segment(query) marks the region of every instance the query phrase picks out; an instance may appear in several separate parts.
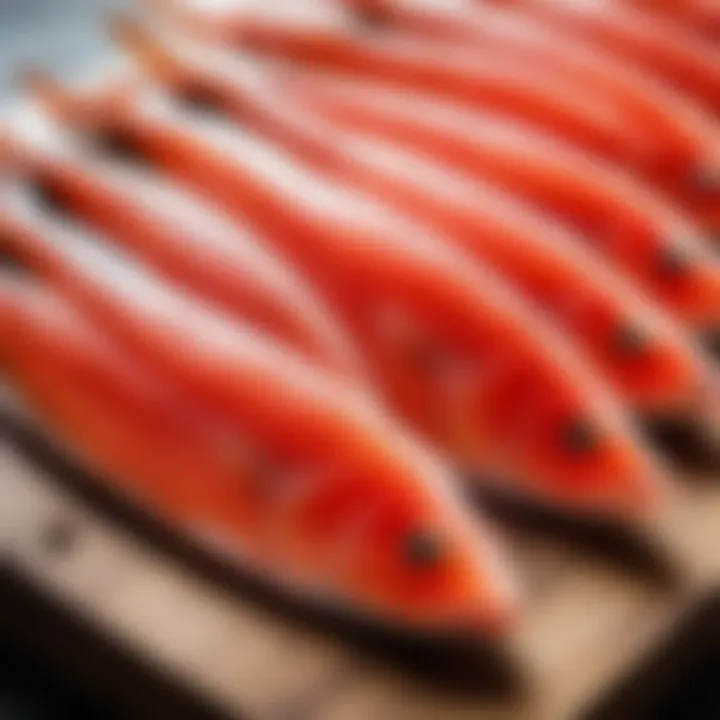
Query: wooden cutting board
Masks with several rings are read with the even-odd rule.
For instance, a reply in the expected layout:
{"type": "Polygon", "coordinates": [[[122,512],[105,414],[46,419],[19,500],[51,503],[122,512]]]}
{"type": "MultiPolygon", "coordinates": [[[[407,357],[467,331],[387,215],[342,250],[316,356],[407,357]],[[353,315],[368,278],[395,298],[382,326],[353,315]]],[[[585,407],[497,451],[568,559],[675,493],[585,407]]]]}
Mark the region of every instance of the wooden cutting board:
{"type": "Polygon", "coordinates": [[[53,450],[17,428],[0,444],[0,549],[14,573],[84,620],[91,632],[113,644],[231,716],[257,720],[293,718],[312,720],[558,720],[580,717],[604,705],[606,717],[635,719],[676,659],[686,663],[696,641],[707,640],[720,624],[720,613],[706,615],[693,640],[681,637],[693,613],[720,583],[720,482],[689,475],[663,524],[634,536],[610,528],[587,529],[493,502],[490,507],[527,589],[527,614],[521,626],[503,649],[431,645],[383,636],[306,615],[236,580],[231,570],[131,510],[99,481],[69,468],[53,450]],[[654,660],[655,683],[638,675],[628,691],[621,683],[654,660]],[[684,642],[681,657],[667,644],[674,639],[684,642]],[[665,659],[655,657],[665,646],[665,659]]]}

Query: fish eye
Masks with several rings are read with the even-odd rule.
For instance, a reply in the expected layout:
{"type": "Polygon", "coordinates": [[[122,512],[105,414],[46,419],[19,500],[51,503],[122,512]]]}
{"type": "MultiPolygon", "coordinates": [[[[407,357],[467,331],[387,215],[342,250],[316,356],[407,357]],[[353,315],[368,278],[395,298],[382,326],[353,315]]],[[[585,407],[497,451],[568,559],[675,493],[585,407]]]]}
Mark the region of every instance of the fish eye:
{"type": "Polygon", "coordinates": [[[576,454],[584,454],[590,452],[599,446],[600,438],[600,434],[595,424],[587,418],[575,418],[563,427],[563,443],[566,448],[576,454]]]}
{"type": "Polygon", "coordinates": [[[613,338],[613,345],[619,355],[623,357],[633,358],[643,354],[648,344],[648,339],[645,333],[636,325],[628,324],[616,328],[613,338]]]}
{"type": "Polygon", "coordinates": [[[409,564],[414,567],[423,568],[427,568],[436,567],[442,559],[445,553],[444,542],[437,532],[426,529],[420,529],[411,532],[404,540],[403,553],[409,564]]]}
{"type": "Polygon", "coordinates": [[[218,110],[221,106],[221,99],[218,93],[208,86],[202,83],[196,82],[191,82],[178,89],[175,94],[176,99],[183,105],[190,109],[205,112],[213,112],[218,110]]]}
{"type": "Polygon", "coordinates": [[[691,267],[691,261],[687,254],[680,248],[676,247],[666,247],[660,255],[658,265],[659,269],[663,276],[670,278],[680,278],[686,275],[689,271],[691,267]]]}
{"type": "Polygon", "coordinates": [[[45,209],[58,213],[62,213],[66,208],[66,204],[57,186],[48,179],[39,174],[29,180],[29,188],[32,195],[37,202],[45,209]]]}
{"type": "Polygon", "coordinates": [[[131,133],[125,131],[118,128],[104,128],[96,130],[92,138],[93,144],[102,151],[109,154],[114,158],[136,162],[145,162],[146,158],[140,146],[131,133]]]}

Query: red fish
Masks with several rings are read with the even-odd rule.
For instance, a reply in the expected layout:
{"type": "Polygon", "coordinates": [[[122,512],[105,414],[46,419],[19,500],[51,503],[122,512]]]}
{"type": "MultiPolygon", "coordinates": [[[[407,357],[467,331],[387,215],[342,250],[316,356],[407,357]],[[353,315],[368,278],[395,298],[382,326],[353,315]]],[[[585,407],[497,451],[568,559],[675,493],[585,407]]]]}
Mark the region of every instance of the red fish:
{"type": "Polygon", "coordinates": [[[495,189],[388,147],[343,131],[287,94],[282,85],[274,85],[269,73],[242,78],[242,67],[202,61],[202,56],[188,54],[179,47],[166,46],[142,27],[126,23],[120,29],[125,42],[139,57],[145,68],[178,98],[211,104],[217,111],[265,135],[313,166],[380,196],[394,206],[424,220],[484,261],[493,265],[552,316],[586,350],[628,404],[642,411],[669,412],[696,407],[706,390],[709,371],[687,339],[591,253],[578,248],[574,237],[534,214],[495,189]]]}
{"type": "Polygon", "coordinates": [[[3,286],[0,296],[0,317],[12,340],[4,346],[7,376],[55,434],[123,490],[191,534],[209,533],[222,539],[229,551],[263,578],[312,599],[339,601],[346,610],[419,632],[501,633],[513,625],[517,614],[515,595],[492,541],[451,490],[449,469],[371,408],[358,404],[348,386],[314,370],[297,356],[280,352],[271,342],[232,326],[219,342],[210,342],[203,326],[194,327],[188,316],[170,319],[150,311],[152,301],[112,298],[98,314],[133,330],[122,334],[139,340],[134,347],[170,376],[215,389],[232,421],[208,422],[171,383],[160,382],[157,374],[130,359],[66,302],[64,292],[3,286]]]}
{"type": "MultiPolygon", "coordinates": [[[[548,24],[591,42],[604,51],[633,64],[701,100],[715,112],[720,110],[720,53],[711,43],[702,41],[683,28],[672,17],[662,18],[662,2],[657,3],[660,12],[653,15],[643,10],[642,6],[648,0],[603,0],[579,5],[571,0],[479,0],[479,4],[516,8],[548,24]]],[[[676,4],[680,16],[685,10],[688,17],[694,13],[688,1],[676,4]]],[[[720,29],[720,11],[716,19],[720,29]]],[[[675,10],[667,10],[671,16],[675,10]]]]}
{"type": "Polygon", "coordinates": [[[662,495],[664,470],[635,433],[611,393],[567,343],[492,274],[439,238],[372,201],[332,189],[266,150],[258,160],[258,145],[241,145],[239,136],[202,134],[194,122],[191,131],[181,120],[146,115],[135,102],[105,116],[103,98],[83,98],[56,90],[56,109],[68,124],[124,148],[166,174],[170,174],[262,228],[268,241],[287,252],[312,278],[355,333],[394,410],[450,452],[459,461],[498,475],[535,496],[580,508],[632,513],[662,495]]]}
{"type": "Polygon", "coordinates": [[[439,106],[421,95],[396,93],[378,84],[341,81],[316,74],[272,73],[273,82],[282,87],[286,105],[290,98],[344,127],[391,141],[399,146],[419,152],[476,179],[495,183],[572,226],[617,266],[630,274],[636,282],[691,330],[712,333],[720,327],[720,262],[691,218],[665,203],[659,197],[610,167],[590,160],[572,148],[521,124],[496,116],[478,116],[459,107],[439,106]]]}
{"type": "Polygon", "coordinates": [[[278,335],[324,365],[359,379],[361,365],[351,341],[311,287],[278,255],[256,240],[249,229],[227,221],[190,197],[139,172],[121,171],[101,162],[76,159],[63,153],[32,148],[29,144],[6,138],[5,165],[23,177],[46,207],[75,218],[102,234],[103,238],[132,252],[169,279],[210,301],[229,314],[278,335]]]}
{"type": "Polygon", "coordinates": [[[720,9],[715,0],[632,0],[632,5],[647,11],[651,11],[678,24],[680,24],[692,33],[694,37],[715,42],[720,38],[720,9]]]}
{"type": "MultiPolygon", "coordinates": [[[[711,179],[720,166],[716,157],[710,157],[712,126],[698,128],[697,116],[683,117],[682,128],[670,115],[654,122],[674,136],[673,144],[654,143],[648,149],[649,129],[627,115],[607,94],[599,92],[596,84],[567,74],[538,72],[538,61],[497,52],[497,48],[429,40],[396,33],[389,35],[352,32],[352,26],[331,2],[312,14],[306,6],[298,9],[299,15],[264,12],[247,8],[214,14],[174,7],[191,31],[217,42],[300,63],[308,67],[329,69],[344,76],[377,79],[401,88],[420,90],[482,110],[495,110],[531,123],[581,146],[584,150],[622,165],[642,168],[651,160],[658,166],[647,169],[662,186],[677,184],[684,189],[685,179],[703,177],[702,199],[706,205],[707,189],[717,189],[711,179]]],[[[619,82],[612,83],[606,76],[606,83],[618,91],[619,82]]],[[[635,108],[636,113],[645,114],[648,107],[635,108]]]]}
{"type": "Polygon", "coordinates": [[[623,117],[602,98],[595,97],[588,88],[563,78],[538,76],[527,63],[465,46],[448,47],[446,43],[432,43],[408,36],[384,36],[353,25],[351,18],[334,3],[297,6],[297,12],[268,12],[258,7],[213,13],[200,12],[170,1],[164,11],[175,14],[194,33],[217,43],[299,62],[309,67],[331,69],[345,76],[377,78],[395,87],[406,86],[430,92],[445,99],[452,99],[478,109],[495,109],[545,126],[595,152],[619,156],[635,153],[635,133],[628,133],[623,117]]]}
{"type": "MultiPolygon", "coordinates": [[[[409,0],[343,0],[346,4],[361,12],[370,12],[377,23],[403,29],[427,37],[469,42],[476,47],[521,59],[531,65],[536,74],[563,76],[591,88],[614,104],[636,130],[636,156],[629,159],[642,175],[693,207],[701,209],[720,200],[720,138],[712,117],[653,79],[652,67],[634,67],[619,59],[613,48],[581,41],[574,32],[566,32],[521,13],[499,12],[495,7],[458,5],[429,6],[409,0]]],[[[715,105],[720,104],[720,51],[715,59],[707,58],[707,68],[702,76],[707,84],[713,86],[715,105]]],[[[610,11],[596,13],[598,24],[609,23],[610,11]]],[[[570,15],[581,14],[574,5],[565,9],[570,15]]],[[[645,31],[648,24],[638,19],[645,31]]]]}

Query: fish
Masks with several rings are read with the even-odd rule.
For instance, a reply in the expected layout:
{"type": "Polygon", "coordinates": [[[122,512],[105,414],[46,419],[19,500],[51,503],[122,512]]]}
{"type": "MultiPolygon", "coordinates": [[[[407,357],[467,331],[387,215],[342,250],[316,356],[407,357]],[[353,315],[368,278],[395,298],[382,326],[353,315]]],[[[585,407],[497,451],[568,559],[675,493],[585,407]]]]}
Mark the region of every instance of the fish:
{"type": "Polygon", "coordinates": [[[492,265],[541,308],[584,349],[626,404],[640,413],[687,414],[704,402],[713,372],[692,340],[600,259],[580,246],[579,239],[492,187],[394,149],[337,127],[287,93],[267,72],[251,73],[230,59],[229,63],[163,40],[142,25],[127,21],[115,28],[118,37],[151,75],[179,101],[195,103],[201,101],[200,110],[211,109],[262,135],[310,165],[370,193],[374,193],[398,209],[421,219],[486,263],[492,265]]]}
{"type": "Polygon", "coordinates": [[[137,96],[108,106],[102,93],[75,93],[46,78],[44,88],[36,87],[47,111],[59,122],[103,147],[121,151],[222,205],[225,211],[248,220],[268,241],[302,267],[354,334],[394,413],[461,465],[503,483],[503,487],[581,512],[623,514],[620,508],[661,505],[669,481],[665,464],[648,445],[612,391],[586,364],[574,346],[493,272],[433,232],[375,200],[324,181],[263,144],[215,122],[191,121],[159,102],[156,92],[146,107],[137,96]]]}
{"type": "Polygon", "coordinates": [[[532,66],[520,60],[503,57],[495,52],[415,38],[409,35],[375,33],[373,27],[354,20],[339,3],[298,4],[295,8],[283,8],[282,13],[264,8],[198,9],[173,0],[155,0],[160,12],[197,38],[243,51],[251,51],[258,56],[292,61],[308,68],[331,70],[344,77],[375,78],[397,89],[412,88],[425,91],[445,100],[450,99],[480,111],[496,110],[513,117],[523,117],[573,141],[592,152],[615,157],[633,156],[636,152],[637,139],[620,113],[603,98],[594,96],[591,88],[564,78],[537,75],[532,66]]]}
{"type": "Polygon", "coordinates": [[[715,335],[720,325],[720,262],[713,242],[690,215],[610,165],[589,158],[575,148],[529,126],[494,114],[479,116],[463,108],[436,103],[420,94],[396,92],[374,82],[339,80],[331,75],[288,72],[274,68],[265,70],[284,94],[284,104],[294,101],[342,127],[390,142],[482,182],[494,184],[567,226],[671,314],[689,332],[703,337],[715,335]]]}
{"type": "Polygon", "coordinates": [[[668,19],[692,33],[694,38],[712,42],[716,42],[720,37],[720,11],[713,0],[633,0],[633,6],[649,11],[668,19]]]}
{"type": "MultiPolygon", "coordinates": [[[[558,75],[582,84],[615,105],[635,130],[635,156],[626,158],[626,166],[631,166],[639,175],[698,212],[716,205],[720,199],[720,139],[713,115],[704,111],[691,99],[686,98],[666,87],[657,73],[645,65],[632,66],[627,56],[618,56],[613,47],[597,46],[585,35],[575,33],[512,10],[499,11],[494,5],[461,3],[438,5],[419,4],[410,0],[343,0],[355,12],[371,13],[375,24],[430,38],[440,38],[456,43],[460,41],[531,64],[537,75],[558,75]]],[[[720,52],[714,61],[708,57],[703,77],[714,87],[715,101],[720,97],[720,52]]],[[[598,13],[597,22],[601,25],[612,22],[610,11],[598,13]]],[[[573,16],[579,14],[574,5],[566,10],[573,16]]],[[[637,23],[645,32],[647,24],[637,17],[637,23]]]]}
{"type": "Polygon", "coordinates": [[[0,145],[0,162],[38,202],[38,210],[71,218],[96,232],[101,242],[115,243],[185,290],[198,294],[232,316],[276,334],[331,370],[368,384],[359,354],[345,331],[311,286],[279,254],[274,253],[237,220],[232,222],[177,188],[161,183],[138,169],[122,168],[74,153],[35,146],[7,133],[0,145]]]}
{"type": "Polygon", "coordinates": [[[156,286],[141,300],[102,288],[105,305],[94,317],[112,318],[112,323],[102,327],[57,286],[24,281],[22,285],[5,282],[0,288],[0,318],[12,335],[4,348],[4,366],[13,388],[50,432],[122,492],[202,544],[213,543],[241,567],[280,590],[300,599],[394,628],[424,634],[469,633],[473,636],[503,636],[516,625],[521,612],[516,582],[493,535],[452,488],[450,468],[371,405],[357,402],[351,385],[315,368],[298,354],[283,351],[269,339],[227,323],[222,339],[209,341],[204,326],[195,326],[187,318],[202,319],[202,308],[183,317],[164,318],[173,303],[152,303],[147,297],[160,298],[156,286]],[[222,419],[204,407],[198,412],[180,377],[195,377],[190,384],[212,385],[228,411],[222,419]],[[127,327],[119,347],[104,329],[127,327]],[[134,337],[136,354],[154,358],[147,364],[136,360],[125,341],[134,337]]]}
{"type": "MultiPolygon", "coordinates": [[[[479,0],[479,4],[497,7],[510,7],[590,42],[605,52],[636,66],[701,102],[715,114],[720,110],[720,53],[711,42],[704,41],[678,23],[685,17],[692,23],[694,17],[703,31],[711,31],[711,12],[709,6],[703,21],[699,3],[694,10],[690,1],[677,3],[652,0],[632,0],[628,3],[609,0],[579,5],[568,0],[479,0]],[[657,12],[647,12],[651,5],[657,12]]],[[[720,30],[720,12],[715,11],[715,27],[720,30]]]]}

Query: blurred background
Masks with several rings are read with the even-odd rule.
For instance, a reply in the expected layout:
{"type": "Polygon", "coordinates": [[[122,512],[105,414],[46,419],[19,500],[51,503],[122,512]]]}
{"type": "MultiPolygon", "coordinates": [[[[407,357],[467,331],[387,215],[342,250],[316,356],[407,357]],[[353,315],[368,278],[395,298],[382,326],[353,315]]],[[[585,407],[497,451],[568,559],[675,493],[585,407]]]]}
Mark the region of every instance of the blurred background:
{"type": "MultiPolygon", "coordinates": [[[[109,9],[130,4],[121,0],[0,0],[0,96],[5,105],[16,93],[13,75],[19,64],[42,63],[59,75],[70,76],[106,62],[110,50],[102,29],[102,17],[109,9]]],[[[0,588],[0,615],[6,622],[0,624],[0,720],[20,720],[24,718],[118,718],[110,696],[104,696],[63,672],[61,646],[53,661],[33,651],[15,637],[11,642],[1,629],[14,623],[4,590],[0,588]]],[[[667,685],[667,696],[656,716],[647,720],[720,720],[720,650],[716,651],[699,664],[687,664],[682,675],[667,685]]],[[[161,712],[153,717],[192,717],[197,712],[186,704],[180,714],[161,712]]],[[[20,603],[16,602],[11,612],[16,612],[20,603]]]]}

